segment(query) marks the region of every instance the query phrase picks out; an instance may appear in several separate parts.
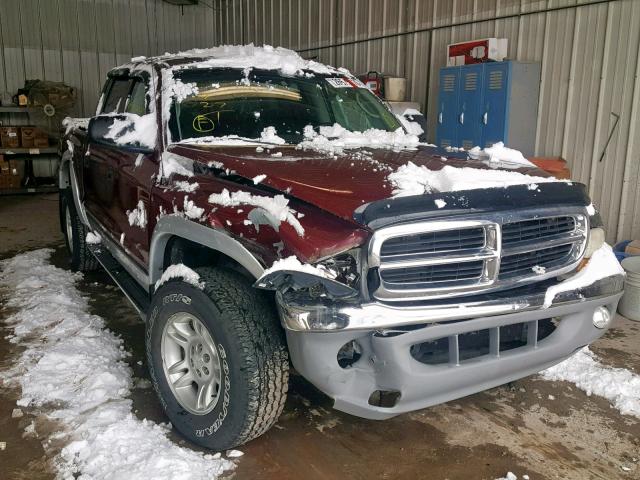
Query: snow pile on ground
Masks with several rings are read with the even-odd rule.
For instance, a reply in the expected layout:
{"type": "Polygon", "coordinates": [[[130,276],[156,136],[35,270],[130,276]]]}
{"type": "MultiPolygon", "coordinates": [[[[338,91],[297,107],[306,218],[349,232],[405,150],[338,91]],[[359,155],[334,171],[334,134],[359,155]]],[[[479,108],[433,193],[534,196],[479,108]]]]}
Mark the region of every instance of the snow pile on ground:
{"type": "Polygon", "coordinates": [[[180,447],[167,439],[168,427],[137,419],[131,412],[133,402],[126,398],[132,385],[132,373],[124,361],[127,354],[120,339],[106,329],[103,319],[88,312],[88,300],[74,287],[81,275],[54,267],[47,261],[53,250],[46,249],[29,252],[1,262],[0,288],[4,294],[5,304],[13,312],[5,321],[14,330],[10,341],[25,348],[10,370],[0,373],[7,384],[21,387],[20,406],[33,408],[61,424],[62,431],[51,436],[68,443],[53,462],[59,478],[106,479],[187,479],[210,480],[233,467],[232,462],[180,447]]]}
{"type": "Polygon", "coordinates": [[[435,171],[422,166],[418,166],[410,161],[389,175],[388,179],[394,187],[393,194],[396,197],[415,195],[421,195],[426,193],[443,192],[502,187],[540,183],[557,182],[558,180],[552,177],[547,178],[527,175],[514,172],[466,167],[458,168],[447,165],[440,170],[435,171]]]}
{"type": "Polygon", "coordinates": [[[595,394],[603,397],[612,402],[613,406],[623,414],[633,415],[640,418],[640,376],[626,369],[620,368],[611,368],[603,365],[599,362],[597,357],[588,347],[584,347],[574,355],[561,363],[541,372],[542,377],[547,380],[556,381],[566,381],[574,383],[577,387],[583,390],[589,395],[595,394]]]}
{"type": "Polygon", "coordinates": [[[141,116],[129,113],[123,113],[117,115],[125,118],[114,118],[113,122],[105,136],[105,138],[114,140],[117,145],[127,145],[136,144],[148,148],[154,148],[156,144],[156,137],[157,129],[155,113],[151,113],[141,116]]]}
{"type": "Polygon", "coordinates": [[[615,275],[625,275],[624,270],[615,256],[611,247],[605,242],[599,249],[594,252],[586,266],[576,274],[570,278],[558,284],[550,286],[545,293],[545,298],[543,308],[548,308],[552,304],[554,297],[560,293],[586,287],[603,278],[615,275]]]}
{"type": "Polygon", "coordinates": [[[296,211],[288,207],[289,199],[281,195],[276,195],[272,197],[254,195],[248,192],[242,191],[229,192],[226,188],[219,194],[210,194],[208,201],[213,204],[217,204],[226,207],[233,207],[243,205],[249,205],[254,206],[260,209],[259,219],[257,214],[250,215],[249,219],[257,226],[261,223],[267,223],[278,231],[280,224],[284,221],[290,224],[300,236],[304,236],[304,229],[296,217],[296,211]]]}
{"type": "Polygon", "coordinates": [[[317,266],[301,263],[295,255],[282,259],[276,260],[268,270],[267,268],[256,282],[259,284],[264,277],[278,271],[290,271],[301,272],[329,279],[335,279],[338,274],[321,265],[317,266]]]}
{"type": "Polygon", "coordinates": [[[147,213],[143,201],[139,200],[135,209],[126,212],[128,218],[128,222],[130,226],[137,226],[144,229],[147,224],[147,213]]]}
{"type": "Polygon", "coordinates": [[[276,70],[284,75],[304,75],[303,70],[309,70],[321,74],[339,73],[343,75],[347,74],[347,70],[334,68],[311,60],[305,60],[297,53],[292,50],[280,47],[275,48],[269,45],[255,46],[251,43],[247,45],[228,45],[205,49],[194,49],[178,53],[177,56],[204,58],[206,59],[195,64],[173,67],[177,70],[187,68],[220,68],[224,67],[233,68],[256,68],[266,70],[276,70]]]}
{"type": "Polygon", "coordinates": [[[200,280],[199,274],[183,264],[175,264],[168,267],[163,273],[160,279],[155,284],[155,290],[156,290],[170,279],[180,278],[185,282],[190,284],[200,289],[204,289],[204,285],[200,280]]]}
{"type": "Polygon", "coordinates": [[[504,164],[511,164],[518,167],[524,166],[529,167],[535,167],[535,165],[526,159],[520,151],[505,147],[504,142],[498,142],[489,147],[482,149],[478,146],[474,147],[468,151],[469,156],[475,159],[481,159],[484,157],[488,157],[489,163],[504,164]]]}
{"type": "Polygon", "coordinates": [[[309,125],[304,128],[304,139],[296,148],[307,150],[311,150],[334,155],[339,154],[348,149],[355,149],[364,147],[388,149],[396,151],[404,149],[415,149],[419,144],[419,138],[415,135],[406,133],[400,128],[393,132],[374,129],[370,129],[363,132],[353,132],[348,130],[336,123],[332,126],[319,126],[319,134],[309,125]]]}

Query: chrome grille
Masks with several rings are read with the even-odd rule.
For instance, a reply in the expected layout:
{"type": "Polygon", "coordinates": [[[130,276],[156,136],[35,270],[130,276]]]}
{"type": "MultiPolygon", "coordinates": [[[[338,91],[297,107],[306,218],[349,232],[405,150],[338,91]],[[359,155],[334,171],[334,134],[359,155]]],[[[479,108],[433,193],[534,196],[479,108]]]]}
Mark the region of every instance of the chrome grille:
{"type": "Polygon", "coordinates": [[[380,255],[382,260],[392,260],[400,256],[409,256],[413,254],[430,253],[436,253],[468,249],[476,249],[482,247],[485,242],[485,233],[483,228],[471,228],[469,229],[462,229],[441,231],[427,232],[414,235],[407,235],[391,238],[384,243],[381,248],[380,255]]]}
{"type": "Polygon", "coordinates": [[[462,295],[512,287],[553,277],[569,271],[575,267],[583,254],[588,235],[588,218],[584,209],[574,209],[569,213],[564,208],[560,214],[553,214],[548,211],[541,212],[489,214],[482,216],[469,216],[461,220],[429,221],[391,226],[376,231],[370,244],[368,269],[377,269],[378,281],[372,284],[372,295],[376,298],[389,301],[414,300],[462,295]]]}

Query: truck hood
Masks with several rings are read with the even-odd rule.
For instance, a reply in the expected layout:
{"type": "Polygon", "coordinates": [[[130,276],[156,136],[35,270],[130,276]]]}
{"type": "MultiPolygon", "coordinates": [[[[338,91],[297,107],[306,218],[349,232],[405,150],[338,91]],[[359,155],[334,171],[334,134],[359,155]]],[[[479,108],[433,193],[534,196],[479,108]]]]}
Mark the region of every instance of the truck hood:
{"type": "Polygon", "coordinates": [[[169,152],[192,160],[199,163],[230,171],[249,180],[260,180],[259,185],[267,186],[332,213],[341,218],[353,221],[356,210],[362,210],[364,205],[387,199],[393,196],[394,185],[387,179],[389,175],[410,162],[417,166],[423,166],[432,171],[437,171],[446,166],[458,168],[469,167],[478,169],[505,170],[540,177],[550,177],[546,173],[534,167],[522,167],[502,168],[487,161],[470,159],[465,153],[449,153],[437,147],[422,146],[415,150],[401,151],[363,149],[347,151],[340,155],[334,156],[313,151],[304,151],[289,146],[266,148],[243,146],[216,146],[189,144],[177,144],[169,147],[169,152]]]}

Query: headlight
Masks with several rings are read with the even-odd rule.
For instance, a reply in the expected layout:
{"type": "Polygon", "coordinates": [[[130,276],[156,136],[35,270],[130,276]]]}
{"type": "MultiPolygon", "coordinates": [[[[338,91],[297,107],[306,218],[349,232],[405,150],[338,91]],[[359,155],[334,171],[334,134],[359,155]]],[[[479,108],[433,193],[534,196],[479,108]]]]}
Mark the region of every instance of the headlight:
{"type": "Polygon", "coordinates": [[[358,288],[360,277],[360,250],[356,248],[336,255],[319,262],[315,265],[324,267],[336,274],[334,280],[356,289],[358,288]]]}
{"type": "Polygon", "coordinates": [[[605,233],[604,228],[598,227],[596,228],[591,228],[589,235],[589,239],[585,251],[584,258],[590,258],[594,252],[600,248],[604,244],[605,240],[605,233]]]}

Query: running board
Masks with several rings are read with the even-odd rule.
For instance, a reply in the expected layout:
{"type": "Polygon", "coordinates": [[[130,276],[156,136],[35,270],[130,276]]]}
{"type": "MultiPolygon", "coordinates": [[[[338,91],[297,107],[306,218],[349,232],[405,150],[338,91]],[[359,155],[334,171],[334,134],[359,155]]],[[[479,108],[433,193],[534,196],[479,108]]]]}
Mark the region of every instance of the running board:
{"type": "Polygon", "coordinates": [[[97,244],[86,244],[90,251],[122,291],[137,311],[145,322],[150,303],[150,299],[148,294],[108,251],[103,245],[97,244]]]}

